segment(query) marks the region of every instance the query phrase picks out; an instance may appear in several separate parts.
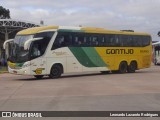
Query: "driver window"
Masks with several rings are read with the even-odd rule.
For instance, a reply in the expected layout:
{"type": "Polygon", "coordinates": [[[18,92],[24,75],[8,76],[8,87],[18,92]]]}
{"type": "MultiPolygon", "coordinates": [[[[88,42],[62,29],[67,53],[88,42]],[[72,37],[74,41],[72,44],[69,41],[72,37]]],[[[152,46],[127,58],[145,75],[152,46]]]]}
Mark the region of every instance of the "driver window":
{"type": "Polygon", "coordinates": [[[35,44],[37,43],[33,44],[31,52],[31,57],[34,58],[35,58],[41,55],[40,51],[39,44],[35,44]]]}
{"type": "Polygon", "coordinates": [[[31,59],[33,59],[43,55],[44,54],[51,39],[54,33],[55,32],[41,32],[43,33],[39,33],[35,34],[34,38],[38,38],[41,37],[44,39],[38,40],[33,42],[31,46],[31,52],[30,50],[31,59]]]}

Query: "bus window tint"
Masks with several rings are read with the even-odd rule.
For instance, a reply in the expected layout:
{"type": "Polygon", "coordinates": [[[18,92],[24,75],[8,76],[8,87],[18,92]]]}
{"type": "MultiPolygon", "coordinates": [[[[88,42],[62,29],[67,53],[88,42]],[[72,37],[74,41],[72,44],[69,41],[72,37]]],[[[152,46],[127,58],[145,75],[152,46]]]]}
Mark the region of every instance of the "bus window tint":
{"type": "Polygon", "coordinates": [[[143,46],[147,46],[150,45],[151,38],[148,36],[143,36],[142,39],[142,44],[143,46]]]}
{"type": "Polygon", "coordinates": [[[101,47],[106,46],[106,40],[104,35],[99,35],[99,46],[101,47]]]}
{"type": "Polygon", "coordinates": [[[142,40],[140,36],[133,36],[133,42],[134,40],[133,46],[137,47],[141,47],[142,45],[142,40]]]}
{"type": "Polygon", "coordinates": [[[85,47],[89,47],[90,45],[90,41],[86,35],[84,37],[84,45],[85,47]]]}
{"type": "Polygon", "coordinates": [[[66,32],[62,33],[64,32],[59,32],[52,46],[52,50],[63,47],[70,46],[72,42],[72,38],[71,34],[67,33],[68,32],[64,33],[66,32]]]}
{"type": "Polygon", "coordinates": [[[72,46],[78,47],[79,46],[86,46],[87,38],[85,38],[84,34],[80,33],[75,33],[77,34],[72,34],[73,38],[72,42],[73,42],[72,46]]]}
{"type": "Polygon", "coordinates": [[[92,35],[91,40],[91,46],[95,47],[98,46],[99,42],[98,40],[98,36],[96,36],[92,35]]]}
{"type": "Polygon", "coordinates": [[[67,32],[59,32],[52,47],[52,50],[55,49],[62,47],[68,47],[66,46],[75,47],[109,47],[139,47],[146,46],[150,44],[150,37],[148,36],[133,35],[113,34],[103,34],[85,33],[67,32]]]}
{"type": "Polygon", "coordinates": [[[127,47],[131,47],[133,45],[132,38],[131,36],[127,35],[119,35],[120,41],[120,46],[127,47]]]}
{"type": "Polygon", "coordinates": [[[43,33],[39,33],[35,34],[34,38],[38,38],[42,37],[43,39],[42,40],[34,41],[32,44],[31,52],[31,58],[33,56],[33,58],[35,58],[39,56],[43,55],[48,45],[48,44],[52,37],[54,33],[55,32],[41,32],[43,33]],[[35,53],[33,52],[32,51],[36,51],[37,54],[33,54],[32,56],[32,53],[35,53]]]}
{"type": "Polygon", "coordinates": [[[115,46],[116,41],[115,36],[116,35],[108,34],[106,35],[105,36],[106,42],[106,46],[112,46],[110,47],[115,46]]]}

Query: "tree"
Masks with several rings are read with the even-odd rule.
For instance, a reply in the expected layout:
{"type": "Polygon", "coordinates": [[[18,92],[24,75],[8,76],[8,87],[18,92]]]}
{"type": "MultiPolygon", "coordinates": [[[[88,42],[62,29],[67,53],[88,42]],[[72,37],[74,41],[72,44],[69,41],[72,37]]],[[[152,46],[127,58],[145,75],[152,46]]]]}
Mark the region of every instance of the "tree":
{"type": "Polygon", "coordinates": [[[9,19],[10,17],[10,13],[9,9],[3,8],[1,5],[0,7],[0,19],[9,19]]]}

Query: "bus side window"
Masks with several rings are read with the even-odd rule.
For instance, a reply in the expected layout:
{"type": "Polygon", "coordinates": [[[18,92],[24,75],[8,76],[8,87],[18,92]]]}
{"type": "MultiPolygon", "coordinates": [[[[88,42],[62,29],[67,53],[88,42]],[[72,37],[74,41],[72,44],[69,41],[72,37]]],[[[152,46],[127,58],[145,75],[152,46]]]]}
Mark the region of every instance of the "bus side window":
{"type": "Polygon", "coordinates": [[[129,36],[128,37],[128,47],[133,47],[134,39],[133,41],[133,36],[131,35],[129,36]]]}
{"type": "Polygon", "coordinates": [[[87,47],[91,47],[91,43],[92,37],[91,39],[91,34],[87,33],[86,35],[85,33],[86,45],[87,47]]]}
{"type": "Polygon", "coordinates": [[[73,35],[73,41],[72,39],[73,46],[78,47],[83,47],[87,46],[87,38],[86,38],[84,33],[77,33],[73,35]]]}
{"type": "Polygon", "coordinates": [[[98,39],[99,43],[99,47],[102,47],[106,45],[106,43],[105,36],[102,34],[100,34],[98,39]]]}
{"type": "Polygon", "coordinates": [[[115,45],[113,46],[120,47],[120,39],[119,35],[115,35],[115,41],[114,39],[115,43],[114,41],[115,45]]]}
{"type": "Polygon", "coordinates": [[[64,36],[59,36],[57,39],[59,47],[61,47],[65,46],[64,36]]]}
{"type": "Polygon", "coordinates": [[[78,35],[78,46],[83,46],[84,44],[84,36],[80,35],[78,35]]]}
{"type": "Polygon", "coordinates": [[[150,43],[151,38],[148,36],[143,36],[142,39],[142,45],[145,46],[149,45],[150,43]]]}
{"type": "Polygon", "coordinates": [[[87,39],[87,37],[85,35],[83,39],[84,45],[84,46],[88,46],[87,39]]]}
{"type": "Polygon", "coordinates": [[[77,46],[76,47],[80,45],[80,43],[79,39],[77,35],[76,34],[73,38],[73,46],[77,46]]]}
{"type": "Polygon", "coordinates": [[[42,55],[40,49],[41,51],[40,41],[35,41],[30,45],[32,46],[31,49],[31,56],[29,56],[33,59],[42,55]]]}
{"type": "Polygon", "coordinates": [[[129,47],[130,45],[130,37],[127,35],[121,35],[121,46],[125,47],[129,47]]]}
{"type": "Polygon", "coordinates": [[[36,53],[38,54],[34,56],[40,56],[44,54],[49,43],[54,33],[55,32],[41,32],[43,33],[39,33],[35,34],[34,38],[38,38],[40,37],[44,38],[40,40],[34,42],[33,46],[33,50],[34,48],[36,52],[36,49],[38,49],[37,52],[38,50],[40,51],[36,53]],[[36,47],[35,49],[34,47],[36,46],[36,47]]]}
{"type": "Polygon", "coordinates": [[[142,41],[141,36],[133,36],[134,46],[137,47],[141,47],[142,45],[142,41]]]}
{"type": "Polygon", "coordinates": [[[82,45],[82,39],[79,35],[75,34],[77,35],[74,35],[73,40],[73,46],[74,46],[78,47],[82,45]]]}
{"type": "Polygon", "coordinates": [[[71,46],[72,42],[72,37],[71,33],[65,33],[63,37],[64,37],[64,42],[61,43],[61,47],[64,47],[71,46]]]}
{"type": "Polygon", "coordinates": [[[115,35],[111,34],[107,34],[109,35],[105,35],[106,42],[106,46],[112,46],[110,47],[115,46],[115,35]]]}
{"type": "Polygon", "coordinates": [[[62,36],[58,34],[53,44],[52,48],[53,49],[51,50],[56,49],[61,47],[62,36]]]}
{"type": "Polygon", "coordinates": [[[92,40],[91,44],[94,48],[95,47],[99,45],[98,39],[98,36],[92,36],[92,40]]]}
{"type": "Polygon", "coordinates": [[[58,33],[58,34],[53,44],[52,49],[52,50],[63,47],[70,46],[72,41],[71,42],[72,38],[71,34],[67,33],[58,33]]]}

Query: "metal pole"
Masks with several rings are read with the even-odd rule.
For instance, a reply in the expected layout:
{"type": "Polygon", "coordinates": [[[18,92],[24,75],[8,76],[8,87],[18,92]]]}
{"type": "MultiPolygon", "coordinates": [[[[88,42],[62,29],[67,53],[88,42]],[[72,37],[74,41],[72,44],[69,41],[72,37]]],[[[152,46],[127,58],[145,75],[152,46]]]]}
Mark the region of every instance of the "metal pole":
{"type": "MultiPolygon", "coordinates": [[[[9,34],[6,27],[5,28],[5,34],[4,32],[5,36],[5,41],[8,40],[9,36],[9,34]]],[[[4,57],[5,61],[7,61],[7,57],[8,57],[6,54],[7,51],[8,53],[8,49],[7,48],[4,52],[4,57]]]]}
{"type": "Polygon", "coordinates": [[[9,34],[6,27],[5,28],[5,41],[8,40],[9,36],[8,38],[9,34]]]}

